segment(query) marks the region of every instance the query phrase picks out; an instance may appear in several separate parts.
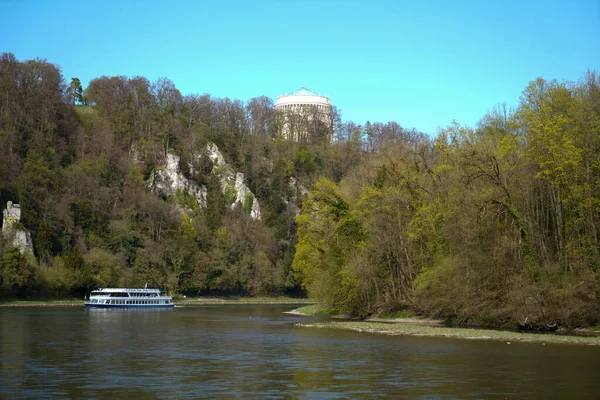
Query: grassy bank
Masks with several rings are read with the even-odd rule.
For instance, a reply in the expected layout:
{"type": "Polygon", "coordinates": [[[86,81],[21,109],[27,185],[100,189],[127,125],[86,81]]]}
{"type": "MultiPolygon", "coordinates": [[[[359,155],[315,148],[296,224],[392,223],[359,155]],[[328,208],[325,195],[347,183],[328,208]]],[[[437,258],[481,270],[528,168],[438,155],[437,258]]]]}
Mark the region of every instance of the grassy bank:
{"type": "Polygon", "coordinates": [[[183,298],[175,297],[174,304],[182,306],[189,306],[211,304],[288,304],[292,305],[301,304],[312,304],[312,301],[304,298],[280,297],[209,297],[187,298],[183,298]]]}
{"type": "MultiPolygon", "coordinates": [[[[397,313],[386,315],[372,316],[363,321],[370,322],[398,323],[434,326],[443,326],[445,321],[437,319],[431,319],[420,317],[408,312],[397,312],[397,313]]],[[[310,305],[303,306],[289,312],[287,313],[291,314],[309,316],[328,316],[334,319],[352,320],[356,320],[359,318],[352,318],[346,315],[339,315],[331,310],[318,307],[315,303],[310,305]]]]}
{"type": "Polygon", "coordinates": [[[291,314],[309,316],[332,316],[331,311],[323,309],[309,302],[310,304],[303,306],[291,311],[287,312],[287,313],[291,314]]]}
{"type": "Polygon", "coordinates": [[[596,336],[583,336],[548,334],[524,333],[512,331],[489,330],[465,328],[456,328],[408,324],[394,324],[379,322],[357,321],[330,321],[332,322],[318,323],[297,324],[296,326],[316,328],[343,329],[370,333],[390,335],[405,335],[418,336],[441,337],[460,339],[483,340],[493,340],[504,341],[509,344],[513,342],[527,342],[545,344],[573,344],[600,345],[600,337],[596,336]]]}
{"type": "Polygon", "coordinates": [[[72,299],[70,300],[18,300],[0,301],[0,307],[40,307],[63,306],[84,306],[84,299],[72,299]]]}
{"type": "MultiPolygon", "coordinates": [[[[312,304],[308,299],[285,297],[226,297],[222,298],[218,297],[204,297],[192,298],[174,297],[174,303],[178,306],[192,306],[199,305],[222,304],[288,304],[292,305],[303,304],[312,304]]],[[[84,299],[72,299],[70,300],[20,300],[0,301],[0,307],[41,307],[64,306],[84,306],[84,299]]]]}

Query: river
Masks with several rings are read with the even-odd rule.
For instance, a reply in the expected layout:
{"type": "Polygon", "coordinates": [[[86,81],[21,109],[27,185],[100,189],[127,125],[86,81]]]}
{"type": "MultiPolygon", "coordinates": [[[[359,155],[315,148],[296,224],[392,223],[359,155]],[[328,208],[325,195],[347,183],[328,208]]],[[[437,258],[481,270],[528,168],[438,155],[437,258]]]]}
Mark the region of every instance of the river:
{"type": "Polygon", "coordinates": [[[287,305],[216,305],[211,306],[178,307],[168,310],[89,310],[77,307],[28,307],[0,308],[0,398],[13,399],[102,399],[291,398],[310,399],[355,398],[520,398],[596,398],[600,397],[600,346],[527,344],[408,336],[388,336],[339,330],[302,328],[293,324],[320,319],[283,314],[294,307],[287,305]]]}

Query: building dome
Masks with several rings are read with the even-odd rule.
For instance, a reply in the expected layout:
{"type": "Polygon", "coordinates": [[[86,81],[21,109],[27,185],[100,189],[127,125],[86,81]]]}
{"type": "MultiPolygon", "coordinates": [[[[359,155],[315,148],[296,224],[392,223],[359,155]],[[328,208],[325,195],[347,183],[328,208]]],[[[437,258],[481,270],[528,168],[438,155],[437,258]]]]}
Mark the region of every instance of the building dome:
{"type": "Polygon", "coordinates": [[[306,126],[302,127],[301,121],[321,121],[330,131],[329,136],[331,141],[333,141],[333,131],[332,106],[327,96],[315,93],[304,87],[300,87],[297,91],[285,95],[279,96],[274,106],[276,110],[282,113],[285,117],[282,133],[285,137],[293,139],[297,141],[306,139],[310,140],[311,132],[306,126]]]}
{"type": "Polygon", "coordinates": [[[331,108],[331,104],[329,101],[329,97],[323,95],[317,94],[304,87],[301,87],[296,91],[285,95],[279,96],[275,104],[275,109],[281,108],[285,105],[320,105],[331,108]]]}

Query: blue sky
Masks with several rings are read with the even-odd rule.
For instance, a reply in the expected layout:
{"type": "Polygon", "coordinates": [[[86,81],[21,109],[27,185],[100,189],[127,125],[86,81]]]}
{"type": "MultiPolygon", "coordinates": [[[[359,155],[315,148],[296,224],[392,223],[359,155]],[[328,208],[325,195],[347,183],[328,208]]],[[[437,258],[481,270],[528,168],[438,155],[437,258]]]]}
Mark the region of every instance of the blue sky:
{"type": "Polygon", "coordinates": [[[273,98],[302,86],[330,96],[332,103],[342,110],[342,118],[356,123],[397,121],[403,126],[434,134],[454,119],[464,125],[474,125],[493,105],[503,102],[516,107],[522,90],[535,77],[573,81],[579,80],[588,68],[600,72],[600,1],[484,1],[175,1],[34,1],[0,0],[0,52],[12,52],[20,61],[40,57],[60,66],[67,81],[78,76],[86,87],[89,80],[102,75],[144,76],[152,81],[161,76],[171,79],[183,94],[204,93],[243,100],[262,95],[273,98]]]}

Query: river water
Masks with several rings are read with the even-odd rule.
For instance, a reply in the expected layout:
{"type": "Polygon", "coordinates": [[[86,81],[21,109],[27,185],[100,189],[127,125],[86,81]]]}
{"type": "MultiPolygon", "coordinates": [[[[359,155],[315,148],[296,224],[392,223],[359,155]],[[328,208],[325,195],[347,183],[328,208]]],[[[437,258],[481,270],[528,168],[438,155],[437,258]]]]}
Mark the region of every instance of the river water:
{"type": "Polygon", "coordinates": [[[338,330],[296,327],[295,323],[318,319],[283,314],[294,307],[287,305],[219,305],[213,306],[179,307],[163,310],[90,310],[76,307],[0,308],[0,398],[63,399],[83,399],[282,398],[318,399],[343,398],[528,398],[537,399],[560,398],[598,398],[600,394],[600,348],[595,346],[530,344],[404,336],[388,336],[338,330]]]}

